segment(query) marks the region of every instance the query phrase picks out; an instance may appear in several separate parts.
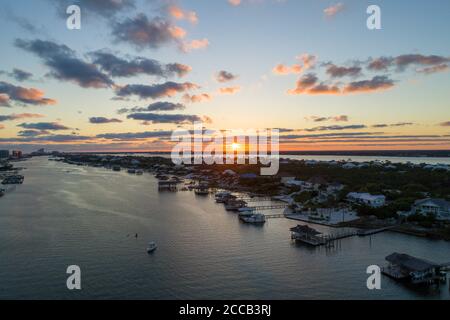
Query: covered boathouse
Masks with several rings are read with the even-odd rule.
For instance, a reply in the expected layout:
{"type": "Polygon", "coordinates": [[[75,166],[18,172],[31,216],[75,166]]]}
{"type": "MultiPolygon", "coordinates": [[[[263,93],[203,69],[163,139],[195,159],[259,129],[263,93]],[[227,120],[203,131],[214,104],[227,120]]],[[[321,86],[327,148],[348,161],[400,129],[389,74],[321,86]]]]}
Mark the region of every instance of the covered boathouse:
{"type": "Polygon", "coordinates": [[[407,254],[394,253],[384,258],[389,262],[388,266],[382,269],[383,274],[400,281],[407,281],[413,284],[429,284],[442,282],[446,282],[446,274],[444,271],[444,265],[426,260],[414,257],[407,254]]]}

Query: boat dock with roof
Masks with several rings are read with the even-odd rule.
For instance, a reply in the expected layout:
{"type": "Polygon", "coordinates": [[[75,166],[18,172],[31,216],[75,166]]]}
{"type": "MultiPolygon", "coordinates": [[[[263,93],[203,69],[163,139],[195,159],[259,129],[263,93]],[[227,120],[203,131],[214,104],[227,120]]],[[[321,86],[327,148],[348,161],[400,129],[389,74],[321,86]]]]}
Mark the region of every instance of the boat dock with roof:
{"type": "Polygon", "coordinates": [[[407,254],[399,253],[393,253],[385,258],[390,264],[386,267],[382,268],[382,274],[399,281],[406,281],[415,284],[429,284],[446,282],[446,274],[445,270],[450,264],[450,263],[441,264],[427,260],[414,257],[407,254]]]}

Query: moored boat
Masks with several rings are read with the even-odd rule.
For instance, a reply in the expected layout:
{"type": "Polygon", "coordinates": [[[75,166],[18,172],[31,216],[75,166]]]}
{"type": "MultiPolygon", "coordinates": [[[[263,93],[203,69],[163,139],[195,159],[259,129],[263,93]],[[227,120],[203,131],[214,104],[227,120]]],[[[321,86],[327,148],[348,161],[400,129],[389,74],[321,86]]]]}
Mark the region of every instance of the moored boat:
{"type": "Polygon", "coordinates": [[[147,249],[147,253],[149,253],[149,254],[154,252],[157,248],[157,244],[154,242],[149,242],[147,249]]]}
{"type": "Polygon", "coordinates": [[[266,218],[264,214],[262,214],[256,213],[258,214],[245,215],[241,216],[240,214],[240,218],[243,222],[247,223],[256,224],[262,224],[266,222],[266,218]]]}
{"type": "Polygon", "coordinates": [[[245,201],[237,199],[232,199],[225,202],[225,209],[228,211],[238,211],[238,210],[246,207],[247,205],[247,203],[245,201]]]}
{"type": "Polygon", "coordinates": [[[231,192],[224,191],[223,192],[219,192],[215,194],[215,201],[218,203],[225,203],[228,199],[237,198],[230,193],[231,192]]]}

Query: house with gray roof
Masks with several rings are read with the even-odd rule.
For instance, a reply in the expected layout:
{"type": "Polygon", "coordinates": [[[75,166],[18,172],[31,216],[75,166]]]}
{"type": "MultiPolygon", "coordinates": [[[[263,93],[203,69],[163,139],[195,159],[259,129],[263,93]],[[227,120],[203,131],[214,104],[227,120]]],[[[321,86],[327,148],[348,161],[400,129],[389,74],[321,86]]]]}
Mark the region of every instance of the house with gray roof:
{"type": "Polygon", "coordinates": [[[435,215],[436,219],[441,220],[450,220],[450,202],[443,199],[431,198],[425,198],[427,199],[416,200],[411,210],[411,214],[418,214],[427,215],[431,214],[435,215]]]}

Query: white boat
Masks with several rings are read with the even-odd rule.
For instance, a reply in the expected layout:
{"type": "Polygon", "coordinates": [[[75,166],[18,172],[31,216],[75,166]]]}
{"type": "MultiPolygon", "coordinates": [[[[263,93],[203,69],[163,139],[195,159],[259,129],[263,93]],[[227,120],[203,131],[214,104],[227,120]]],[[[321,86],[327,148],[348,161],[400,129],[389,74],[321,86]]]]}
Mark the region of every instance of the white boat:
{"type": "Polygon", "coordinates": [[[154,252],[157,248],[157,244],[155,242],[151,242],[148,244],[147,251],[149,254],[154,252]]]}

